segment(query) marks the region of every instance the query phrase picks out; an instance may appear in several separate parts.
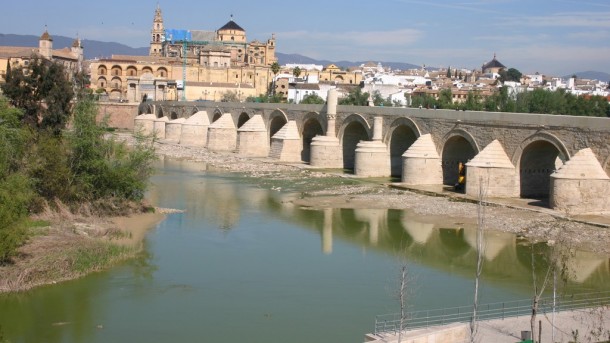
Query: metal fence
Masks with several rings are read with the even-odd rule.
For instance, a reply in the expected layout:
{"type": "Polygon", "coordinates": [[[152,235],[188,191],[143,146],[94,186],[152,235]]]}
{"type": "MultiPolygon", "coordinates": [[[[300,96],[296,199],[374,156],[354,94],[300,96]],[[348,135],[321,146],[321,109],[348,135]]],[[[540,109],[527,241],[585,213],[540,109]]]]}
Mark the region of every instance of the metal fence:
{"type": "MultiPolygon", "coordinates": [[[[407,312],[403,321],[403,330],[410,330],[454,323],[464,323],[472,321],[473,305],[448,308],[407,312]]],[[[610,305],[610,290],[605,292],[585,293],[561,296],[557,296],[554,303],[553,297],[545,297],[540,299],[538,313],[551,313],[554,307],[556,312],[610,305]]],[[[532,314],[532,299],[520,300],[485,304],[479,304],[477,310],[477,320],[501,319],[532,314]]],[[[375,316],[375,334],[384,333],[398,332],[400,328],[400,313],[375,316]]]]}

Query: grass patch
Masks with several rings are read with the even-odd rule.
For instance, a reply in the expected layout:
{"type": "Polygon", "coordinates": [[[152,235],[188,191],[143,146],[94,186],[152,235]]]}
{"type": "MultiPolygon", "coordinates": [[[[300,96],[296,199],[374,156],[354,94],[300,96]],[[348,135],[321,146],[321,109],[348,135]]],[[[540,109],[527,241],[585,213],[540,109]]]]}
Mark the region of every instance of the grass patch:
{"type": "Polygon", "coordinates": [[[105,242],[97,242],[91,247],[80,247],[74,250],[69,258],[72,260],[72,267],[73,271],[79,274],[84,274],[93,271],[98,271],[107,268],[112,265],[130,255],[133,253],[133,248],[127,247],[105,242]]]}
{"type": "Polygon", "coordinates": [[[51,222],[47,220],[34,220],[30,219],[26,221],[26,227],[29,228],[38,228],[47,227],[51,225],[51,222]]]}

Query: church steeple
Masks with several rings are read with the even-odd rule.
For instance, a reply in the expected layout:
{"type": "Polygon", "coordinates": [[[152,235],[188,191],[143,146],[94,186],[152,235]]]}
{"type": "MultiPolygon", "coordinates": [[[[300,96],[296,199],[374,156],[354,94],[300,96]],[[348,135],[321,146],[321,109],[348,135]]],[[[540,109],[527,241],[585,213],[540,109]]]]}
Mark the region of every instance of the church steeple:
{"type": "Polygon", "coordinates": [[[164,40],[164,26],[161,8],[158,3],[155,11],[155,15],[153,20],[153,24],[151,32],[151,36],[150,49],[149,56],[161,56],[162,48],[162,44],[164,40]]]}

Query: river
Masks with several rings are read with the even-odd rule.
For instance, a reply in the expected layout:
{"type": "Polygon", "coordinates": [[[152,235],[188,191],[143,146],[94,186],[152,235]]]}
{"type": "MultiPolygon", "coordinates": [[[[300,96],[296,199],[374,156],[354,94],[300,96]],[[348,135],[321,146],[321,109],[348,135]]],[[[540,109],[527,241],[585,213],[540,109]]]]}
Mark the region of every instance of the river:
{"type": "MultiPolygon", "coordinates": [[[[411,310],[467,305],[472,302],[474,269],[476,253],[474,249],[475,229],[442,226],[400,210],[331,208],[321,211],[297,207],[291,201],[299,192],[286,192],[271,183],[263,185],[238,175],[212,171],[203,164],[166,160],[158,165],[148,197],[155,206],[186,210],[182,213],[169,214],[165,220],[148,233],[142,255],[110,270],[65,283],[42,287],[25,293],[0,296],[0,333],[11,342],[362,342],[364,334],[372,331],[375,315],[400,311],[397,296],[400,266],[407,261],[409,275],[407,304],[411,310]]],[[[528,298],[531,294],[531,247],[510,234],[488,232],[481,295],[482,303],[528,298]]],[[[576,251],[574,262],[578,266],[567,287],[570,292],[604,290],[610,282],[608,257],[576,251]]]]}

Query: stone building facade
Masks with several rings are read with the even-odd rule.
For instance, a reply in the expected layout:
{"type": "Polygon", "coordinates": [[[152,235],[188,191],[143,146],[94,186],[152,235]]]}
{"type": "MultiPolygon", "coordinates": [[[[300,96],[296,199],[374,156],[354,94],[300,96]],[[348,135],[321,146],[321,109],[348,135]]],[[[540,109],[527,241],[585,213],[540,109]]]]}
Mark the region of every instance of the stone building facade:
{"type": "Polygon", "coordinates": [[[152,24],[149,56],[114,55],[110,58],[95,60],[91,62],[91,81],[95,89],[108,95],[109,99],[138,102],[144,97],[153,100],[184,100],[219,101],[230,92],[241,102],[250,96],[256,96],[268,91],[273,75],[269,66],[277,61],[275,54],[275,36],[263,43],[257,41],[247,42],[246,31],[236,23],[232,19],[216,31],[178,30],[169,30],[165,28],[161,9],[157,6],[152,24]]]}
{"type": "Polygon", "coordinates": [[[53,49],[53,40],[46,29],[39,39],[39,44],[38,48],[32,47],[0,46],[0,83],[4,83],[7,66],[9,65],[13,68],[27,66],[32,58],[41,58],[55,62],[63,65],[66,73],[70,79],[75,74],[83,70],[84,49],[79,38],[76,38],[70,48],[57,49],[53,49]]]}

